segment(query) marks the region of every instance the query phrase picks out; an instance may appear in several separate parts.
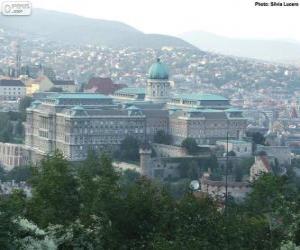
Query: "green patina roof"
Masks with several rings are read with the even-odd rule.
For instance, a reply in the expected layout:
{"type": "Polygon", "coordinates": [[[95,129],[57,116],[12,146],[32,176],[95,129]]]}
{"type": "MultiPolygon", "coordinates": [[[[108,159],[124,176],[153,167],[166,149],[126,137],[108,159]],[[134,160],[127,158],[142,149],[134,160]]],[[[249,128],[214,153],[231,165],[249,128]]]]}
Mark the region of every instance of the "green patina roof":
{"type": "Polygon", "coordinates": [[[56,99],[112,99],[108,96],[100,94],[88,93],[66,93],[64,94],[60,94],[54,97],[56,99]]]}
{"type": "Polygon", "coordinates": [[[149,79],[166,80],[169,78],[169,74],[167,66],[161,62],[159,58],[158,57],[157,62],[156,62],[152,64],[148,72],[148,77],[149,79]]]}
{"type": "Polygon", "coordinates": [[[244,111],[236,108],[230,108],[228,109],[224,110],[227,112],[242,112],[244,111]]]}
{"type": "Polygon", "coordinates": [[[78,105],[74,107],[73,106],[72,110],[81,111],[85,109],[81,106],[78,105]]]}
{"type": "Polygon", "coordinates": [[[140,109],[133,105],[129,107],[128,106],[127,110],[138,110],[140,109]]]}
{"type": "Polygon", "coordinates": [[[146,92],[145,88],[137,88],[133,87],[129,87],[127,88],[123,88],[119,90],[116,91],[116,93],[125,94],[145,94],[146,92]]]}
{"type": "Polygon", "coordinates": [[[32,105],[37,104],[41,104],[41,101],[40,100],[36,100],[31,103],[32,105]]]}
{"type": "Polygon", "coordinates": [[[208,113],[217,113],[224,112],[223,110],[211,109],[190,109],[187,111],[193,113],[197,112],[208,113]]]}
{"type": "Polygon", "coordinates": [[[227,101],[229,100],[225,97],[219,95],[211,94],[201,94],[194,93],[190,94],[185,94],[179,95],[176,97],[173,98],[178,98],[186,100],[195,101],[227,101]]]}

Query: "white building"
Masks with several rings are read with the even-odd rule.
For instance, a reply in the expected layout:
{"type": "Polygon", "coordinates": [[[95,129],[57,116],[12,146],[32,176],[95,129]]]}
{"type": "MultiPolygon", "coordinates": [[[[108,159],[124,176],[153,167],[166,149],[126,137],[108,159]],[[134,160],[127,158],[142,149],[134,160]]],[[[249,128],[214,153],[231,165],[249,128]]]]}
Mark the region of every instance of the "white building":
{"type": "Polygon", "coordinates": [[[5,101],[12,101],[20,99],[26,96],[26,89],[25,85],[21,80],[7,79],[1,79],[0,82],[0,100],[5,101]]]}
{"type": "MultiPolygon", "coordinates": [[[[252,155],[252,143],[241,140],[228,140],[228,152],[234,151],[233,152],[239,157],[248,157],[252,155]]],[[[227,151],[227,141],[225,140],[220,140],[216,142],[216,145],[219,145],[223,147],[226,153],[227,151]]]]}
{"type": "Polygon", "coordinates": [[[268,157],[263,155],[264,156],[257,156],[255,157],[255,161],[253,165],[251,166],[250,171],[250,182],[252,182],[256,180],[261,175],[264,173],[269,173],[273,172],[269,161],[268,157]]]}

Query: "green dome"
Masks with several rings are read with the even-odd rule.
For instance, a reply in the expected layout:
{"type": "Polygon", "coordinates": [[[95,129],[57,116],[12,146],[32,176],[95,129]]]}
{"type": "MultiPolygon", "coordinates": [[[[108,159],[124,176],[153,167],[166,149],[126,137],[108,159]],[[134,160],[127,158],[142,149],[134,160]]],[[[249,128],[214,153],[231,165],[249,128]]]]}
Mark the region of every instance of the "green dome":
{"type": "Polygon", "coordinates": [[[167,80],[169,77],[168,69],[167,68],[165,65],[166,64],[161,63],[159,58],[158,58],[156,63],[152,64],[149,70],[148,74],[149,79],[167,80]]]}

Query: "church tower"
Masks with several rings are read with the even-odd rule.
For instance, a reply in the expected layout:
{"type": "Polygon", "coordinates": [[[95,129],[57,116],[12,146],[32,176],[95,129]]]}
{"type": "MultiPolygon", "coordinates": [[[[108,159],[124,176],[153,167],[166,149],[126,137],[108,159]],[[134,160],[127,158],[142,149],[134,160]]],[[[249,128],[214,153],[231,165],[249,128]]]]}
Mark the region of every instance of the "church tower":
{"type": "Polygon", "coordinates": [[[167,101],[169,97],[170,88],[169,75],[167,67],[161,62],[159,58],[156,60],[158,61],[151,65],[151,66],[148,73],[148,77],[146,89],[146,100],[152,101],[155,102],[163,103],[167,101]]]}

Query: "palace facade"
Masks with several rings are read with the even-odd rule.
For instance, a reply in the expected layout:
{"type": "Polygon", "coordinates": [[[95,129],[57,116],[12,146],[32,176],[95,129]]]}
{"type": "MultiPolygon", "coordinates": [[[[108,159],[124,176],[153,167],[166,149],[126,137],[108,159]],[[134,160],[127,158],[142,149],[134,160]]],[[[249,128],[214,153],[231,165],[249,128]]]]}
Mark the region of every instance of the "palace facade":
{"type": "Polygon", "coordinates": [[[151,141],[157,131],[162,130],[169,134],[173,137],[175,145],[179,145],[185,138],[190,137],[194,138],[198,144],[215,144],[217,140],[225,139],[228,133],[230,139],[238,139],[245,134],[247,122],[243,116],[241,110],[231,109],[229,99],[218,95],[208,94],[189,94],[170,96],[169,74],[167,67],[159,59],[150,68],[148,76],[147,86],[143,88],[127,88],[118,90],[111,96],[89,93],[50,93],[35,101],[27,110],[25,147],[28,151],[32,161],[36,161],[42,157],[59,149],[69,161],[79,161],[85,159],[89,149],[102,151],[114,148],[120,145],[121,141],[128,136],[132,136],[142,141],[151,141]]]}

